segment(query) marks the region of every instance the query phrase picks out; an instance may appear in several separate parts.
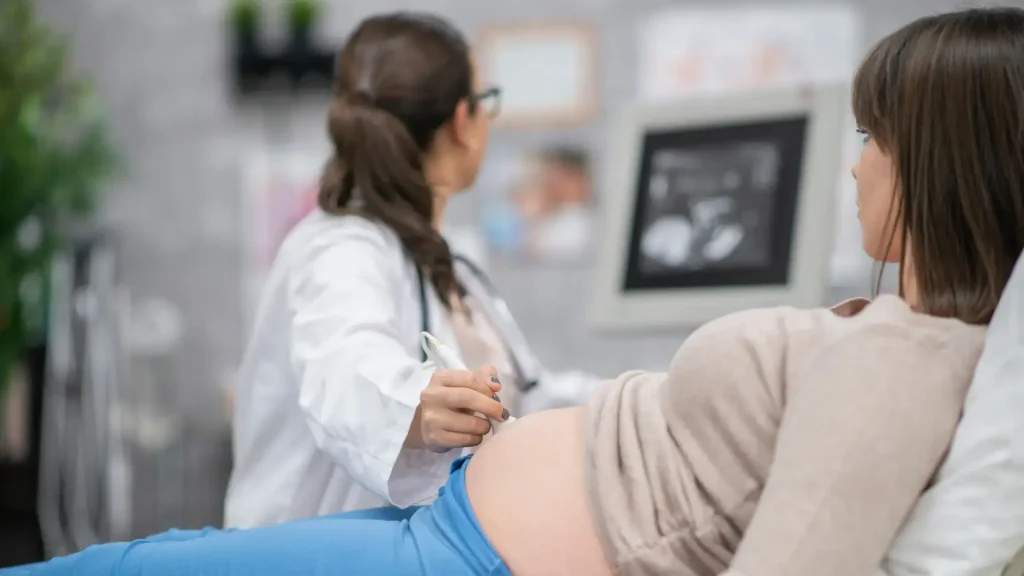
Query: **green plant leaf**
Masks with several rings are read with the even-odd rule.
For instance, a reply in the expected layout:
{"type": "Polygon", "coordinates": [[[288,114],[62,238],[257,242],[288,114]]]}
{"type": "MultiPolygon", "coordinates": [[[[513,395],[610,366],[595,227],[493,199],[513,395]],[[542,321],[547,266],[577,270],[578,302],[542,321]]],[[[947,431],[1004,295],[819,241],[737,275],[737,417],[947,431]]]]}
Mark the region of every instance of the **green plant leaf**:
{"type": "Polygon", "coordinates": [[[230,18],[233,24],[239,29],[252,30],[256,28],[261,17],[262,13],[262,3],[258,0],[233,0],[229,10],[230,18]]]}
{"type": "Polygon", "coordinates": [[[304,29],[310,28],[319,16],[322,6],[320,0],[290,0],[287,2],[288,12],[288,18],[293,29],[299,28],[304,29]]]}
{"type": "Polygon", "coordinates": [[[54,253],[67,244],[62,223],[91,216],[104,187],[116,166],[114,148],[109,138],[105,115],[88,83],[71,69],[65,39],[36,19],[31,0],[5,0],[0,3],[0,87],[0,166],[0,344],[0,394],[11,368],[29,346],[44,335],[48,270],[54,253]]]}

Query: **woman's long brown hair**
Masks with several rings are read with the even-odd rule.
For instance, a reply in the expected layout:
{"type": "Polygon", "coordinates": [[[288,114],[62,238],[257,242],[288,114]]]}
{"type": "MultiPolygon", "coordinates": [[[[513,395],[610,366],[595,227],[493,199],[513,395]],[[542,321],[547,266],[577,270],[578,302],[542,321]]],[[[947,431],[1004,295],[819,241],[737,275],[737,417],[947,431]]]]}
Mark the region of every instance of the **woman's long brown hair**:
{"type": "Polygon", "coordinates": [[[988,324],[1014,266],[1024,247],[1024,10],[1006,8],[965,10],[920,19],[888,36],[875,45],[861,65],[854,79],[852,101],[857,122],[893,158],[897,187],[893,208],[897,225],[886,241],[890,248],[896,233],[903,237],[902,265],[911,261],[919,310],[930,315],[956,318],[972,324],[988,324]]]}
{"type": "Polygon", "coordinates": [[[438,129],[451,119],[461,99],[472,99],[472,68],[467,43],[454,27],[437,17],[412,13],[397,13],[368,18],[356,28],[339,54],[336,65],[336,97],[330,109],[328,127],[335,151],[322,177],[318,201],[319,207],[327,213],[357,213],[380,222],[393,230],[418,268],[426,274],[446,306],[457,288],[449,246],[433,226],[435,206],[432,191],[425,174],[422,159],[438,129]]]}

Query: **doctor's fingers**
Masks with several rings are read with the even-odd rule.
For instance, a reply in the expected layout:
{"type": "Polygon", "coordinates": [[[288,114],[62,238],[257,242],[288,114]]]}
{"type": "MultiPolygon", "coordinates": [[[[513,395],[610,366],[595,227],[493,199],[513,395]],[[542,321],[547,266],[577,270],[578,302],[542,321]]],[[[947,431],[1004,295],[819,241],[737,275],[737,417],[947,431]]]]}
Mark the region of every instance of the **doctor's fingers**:
{"type": "Polygon", "coordinates": [[[439,432],[445,432],[481,436],[487,434],[491,428],[490,423],[483,418],[470,414],[452,411],[429,411],[424,414],[425,424],[432,435],[436,436],[439,432]]]}
{"type": "Polygon", "coordinates": [[[443,431],[432,433],[431,444],[445,450],[445,451],[454,448],[459,448],[472,447],[480,445],[483,439],[482,435],[476,435],[443,431]]]}
{"type": "Polygon", "coordinates": [[[470,388],[482,394],[489,396],[501,389],[500,383],[497,377],[497,369],[491,366],[485,366],[472,371],[466,370],[439,370],[434,373],[430,383],[448,387],[470,388]]]}
{"type": "Polygon", "coordinates": [[[489,391],[485,394],[478,391],[474,388],[450,388],[440,387],[432,388],[428,387],[421,394],[421,404],[427,409],[439,406],[455,411],[476,412],[480,413],[500,421],[503,409],[501,403],[489,391]]]}

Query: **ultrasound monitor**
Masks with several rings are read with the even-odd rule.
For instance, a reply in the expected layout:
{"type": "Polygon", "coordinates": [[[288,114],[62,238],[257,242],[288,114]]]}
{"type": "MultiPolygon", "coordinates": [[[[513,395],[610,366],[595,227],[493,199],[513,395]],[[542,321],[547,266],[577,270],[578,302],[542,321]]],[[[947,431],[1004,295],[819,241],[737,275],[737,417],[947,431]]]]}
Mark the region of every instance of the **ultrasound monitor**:
{"type": "Polygon", "coordinates": [[[848,87],[829,86],[810,89],[742,94],[687,100],[669,105],[640,105],[626,110],[609,147],[602,201],[606,231],[602,244],[591,313],[592,326],[605,329],[648,328],[696,325],[724,314],[753,307],[781,305],[812,307],[825,303],[829,259],[834,239],[836,182],[842,148],[842,132],[848,106],[848,87]]]}

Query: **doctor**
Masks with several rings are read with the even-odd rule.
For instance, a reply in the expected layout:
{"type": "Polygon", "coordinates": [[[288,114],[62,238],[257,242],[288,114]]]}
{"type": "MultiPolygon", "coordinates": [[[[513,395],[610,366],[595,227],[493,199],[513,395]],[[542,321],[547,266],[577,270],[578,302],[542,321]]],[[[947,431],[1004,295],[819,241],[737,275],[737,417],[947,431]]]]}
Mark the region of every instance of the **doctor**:
{"type": "Polygon", "coordinates": [[[254,329],[239,372],[234,419],[234,467],[226,498],[225,525],[245,528],[301,518],[386,505],[405,507],[432,497],[447,478],[450,463],[489,434],[489,424],[473,411],[501,420],[529,400],[535,408],[581,401],[594,379],[573,374],[551,387],[551,378],[542,376],[502,304],[494,301],[484,277],[468,263],[454,258],[439,231],[448,198],[473,184],[488,143],[489,122],[499,111],[500,89],[479,85],[469,49],[461,33],[439,17],[399,13],[368,18],[350,37],[336,60],[336,95],[328,114],[328,130],[335,150],[322,178],[317,210],[295,227],[280,249],[262,294],[254,329]],[[435,370],[422,354],[419,335],[426,329],[458,351],[471,371],[435,370]]]}

